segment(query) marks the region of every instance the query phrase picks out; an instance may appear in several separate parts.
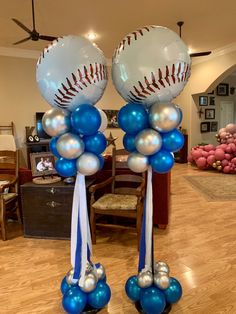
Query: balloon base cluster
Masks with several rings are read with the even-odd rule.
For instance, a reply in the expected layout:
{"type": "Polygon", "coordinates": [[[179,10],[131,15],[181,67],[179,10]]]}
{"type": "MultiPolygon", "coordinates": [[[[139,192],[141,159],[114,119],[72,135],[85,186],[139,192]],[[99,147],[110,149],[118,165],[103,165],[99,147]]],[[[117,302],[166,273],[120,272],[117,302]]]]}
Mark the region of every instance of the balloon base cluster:
{"type": "Polygon", "coordinates": [[[217,141],[219,142],[219,145],[215,146],[211,144],[205,145],[201,145],[193,147],[188,157],[188,161],[193,165],[196,165],[199,169],[204,170],[208,170],[213,169],[217,170],[226,174],[236,174],[236,124],[231,123],[224,128],[220,129],[218,134],[216,134],[217,141]]]}
{"type": "Polygon", "coordinates": [[[125,286],[125,290],[127,295],[135,304],[135,306],[140,313],[151,314],[158,314],[169,313],[173,304],[179,301],[182,295],[182,288],[178,280],[172,277],[169,277],[169,266],[164,262],[160,261],[154,264],[153,270],[146,268],[142,269],[138,274],[130,277],[127,281],[125,286]]]}
{"type": "Polygon", "coordinates": [[[62,305],[66,313],[71,314],[90,314],[97,313],[107,305],[109,301],[111,296],[111,292],[110,288],[106,282],[106,276],[104,267],[100,264],[92,265],[94,264],[89,263],[86,273],[84,281],[83,286],[79,286],[79,280],[73,278],[74,274],[74,269],[70,270],[67,274],[63,279],[61,283],[61,292],[63,296],[62,301],[62,305]]]}

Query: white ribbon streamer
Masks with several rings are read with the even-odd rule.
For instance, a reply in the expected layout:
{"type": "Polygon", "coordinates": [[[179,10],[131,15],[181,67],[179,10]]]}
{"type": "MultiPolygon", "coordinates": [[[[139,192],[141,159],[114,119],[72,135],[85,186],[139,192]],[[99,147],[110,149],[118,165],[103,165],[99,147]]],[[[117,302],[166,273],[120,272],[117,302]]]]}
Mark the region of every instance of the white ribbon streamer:
{"type": "Polygon", "coordinates": [[[152,240],[153,220],[153,199],[152,180],[152,168],[148,167],[147,183],[146,200],[146,231],[145,235],[146,241],[146,249],[145,264],[145,268],[152,268],[152,240]]]}
{"type": "Polygon", "coordinates": [[[72,214],[71,223],[71,263],[73,269],[75,266],[76,249],[77,245],[77,236],[78,222],[79,204],[79,176],[77,173],[76,179],[73,196],[72,214]]]}

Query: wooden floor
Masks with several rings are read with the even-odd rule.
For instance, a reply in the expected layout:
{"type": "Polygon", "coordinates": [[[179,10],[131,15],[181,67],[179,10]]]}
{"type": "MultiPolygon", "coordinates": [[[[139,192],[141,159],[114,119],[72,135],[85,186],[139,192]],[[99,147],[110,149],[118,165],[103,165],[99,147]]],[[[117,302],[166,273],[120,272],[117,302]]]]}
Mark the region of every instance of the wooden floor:
{"type": "MultiPolygon", "coordinates": [[[[171,313],[197,314],[236,313],[236,202],[229,201],[223,202],[209,202],[182,177],[186,175],[199,175],[199,171],[193,170],[190,166],[177,164],[172,172],[172,203],[168,230],[155,230],[155,259],[165,260],[169,264],[172,276],[177,278],[182,283],[184,294],[179,303],[173,306],[171,313]]],[[[62,278],[70,267],[70,241],[60,241],[27,239],[22,237],[16,227],[12,226],[10,234],[11,239],[5,242],[0,240],[0,314],[41,314],[58,314],[63,313],[61,305],[60,283],[62,278]]],[[[112,297],[107,309],[100,312],[102,314],[132,314],[137,313],[133,305],[127,298],[124,292],[124,285],[127,278],[136,273],[137,265],[137,256],[135,236],[127,233],[105,234],[100,232],[98,236],[98,243],[94,248],[94,262],[100,262],[105,265],[108,276],[108,282],[112,290],[112,297]]],[[[206,172],[201,172],[202,175],[210,175],[206,172]]]]}

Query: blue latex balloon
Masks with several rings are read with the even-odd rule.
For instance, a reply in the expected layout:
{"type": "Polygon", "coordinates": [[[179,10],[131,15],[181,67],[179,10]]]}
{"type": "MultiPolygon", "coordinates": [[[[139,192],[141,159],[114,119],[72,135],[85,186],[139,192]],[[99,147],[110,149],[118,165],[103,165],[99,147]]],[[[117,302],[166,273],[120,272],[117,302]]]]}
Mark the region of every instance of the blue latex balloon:
{"type": "Polygon", "coordinates": [[[99,309],[100,309],[106,306],[108,303],[110,299],[111,295],[111,291],[109,286],[103,281],[99,281],[97,284],[96,288],[92,292],[88,293],[88,304],[94,308],[99,309]]]}
{"type": "Polygon", "coordinates": [[[130,277],[129,277],[126,283],[125,288],[126,293],[130,300],[131,299],[133,301],[138,301],[140,299],[140,295],[141,289],[138,285],[137,282],[137,276],[132,276],[130,277]]]}
{"type": "Polygon", "coordinates": [[[178,151],[183,147],[184,143],[184,137],[182,133],[176,129],[166,133],[161,134],[162,138],[162,149],[172,152],[174,152],[178,151]]]}
{"type": "Polygon", "coordinates": [[[123,145],[124,147],[127,151],[132,152],[136,151],[135,140],[135,136],[137,135],[131,134],[126,133],[123,138],[123,145]]]}
{"type": "Polygon", "coordinates": [[[50,150],[54,156],[55,155],[58,159],[59,158],[61,157],[57,150],[56,146],[58,138],[59,137],[54,137],[50,140],[49,144],[50,150]]]}
{"type": "Polygon", "coordinates": [[[72,286],[68,284],[66,280],[66,276],[65,276],[62,281],[61,284],[61,291],[63,295],[69,290],[72,286]]]}
{"type": "Polygon", "coordinates": [[[131,103],[128,104],[121,108],[118,114],[118,123],[121,128],[126,132],[130,134],[135,134],[144,129],[148,127],[149,123],[148,122],[148,116],[147,112],[143,106],[139,104],[131,103]]]}
{"type": "Polygon", "coordinates": [[[170,279],[170,287],[163,291],[164,295],[165,295],[166,301],[167,302],[171,304],[176,303],[181,298],[182,294],[182,289],[181,285],[178,280],[172,277],[170,279]]]}
{"type": "Polygon", "coordinates": [[[150,288],[143,289],[141,290],[140,297],[140,303],[142,307],[142,308],[146,314],[160,314],[164,311],[166,304],[165,297],[163,293],[158,289],[155,287],[148,287],[150,288]]]}
{"type": "Polygon", "coordinates": [[[174,163],[174,159],[173,155],[169,152],[165,150],[160,150],[160,151],[153,155],[149,158],[150,165],[152,166],[153,170],[157,172],[158,173],[166,173],[173,167],[174,163]]]}
{"type": "Polygon", "coordinates": [[[64,295],[62,301],[62,305],[65,311],[69,314],[78,314],[82,312],[86,305],[87,301],[87,295],[77,286],[75,286],[68,290],[64,295]]]}
{"type": "Polygon", "coordinates": [[[95,134],[98,130],[101,124],[101,117],[99,111],[93,106],[89,104],[81,104],[72,112],[71,117],[71,123],[73,128],[79,133],[83,135],[90,135],[95,134]]]}
{"type": "Polygon", "coordinates": [[[62,158],[57,159],[56,163],[55,164],[55,168],[58,174],[64,177],[68,177],[76,175],[77,171],[76,164],[76,159],[72,159],[70,160],[60,157],[62,158]]]}
{"type": "Polygon", "coordinates": [[[93,153],[98,155],[102,153],[106,148],[107,144],[107,142],[106,138],[103,133],[99,132],[95,133],[97,134],[86,136],[84,136],[83,139],[85,146],[85,151],[93,153]]]}
{"type": "Polygon", "coordinates": [[[99,155],[96,156],[99,158],[100,164],[99,170],[101,170],[103,168],[105,161],[103,156],[99,155]]]}

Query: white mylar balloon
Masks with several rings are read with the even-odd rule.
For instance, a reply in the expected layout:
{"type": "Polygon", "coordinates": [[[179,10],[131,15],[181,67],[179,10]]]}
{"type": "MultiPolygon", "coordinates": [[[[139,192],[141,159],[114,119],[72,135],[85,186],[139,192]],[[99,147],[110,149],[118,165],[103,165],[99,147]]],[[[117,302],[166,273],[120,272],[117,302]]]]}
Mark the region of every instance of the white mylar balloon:
{"type": "Polygon", "coordinates": [[[107,75],[106,60],[102,51],[88,40],[82,37],[69,35],[55,40],[48,46],[44,50],[38,60],[36,72],[36,78],[40,92],[45,99],[50,105],[73,111],[79,104],[86,103],[95,104],[102,96],[107,83],[107,75]]]}
{"type": "Polygon", "coordinates": [[[108,123],[107,115],[106,115],[104,111],[98,108],[97,108],[100,114],[101,118],[101,125],[98,131],[102,132],[102,133],[106,130],[108,123]]]}
{"type": "Polygon", "coordinates": [[[112,67],[112,76],[113,82],[117,90],[124,99],[128,102],[133,102],[143,104],[150,105],[156,102],[165,102],[170,101],[178,95],[183,89],[190,75],[190,58],[187,47],[178,35],[166,27],[150,25],[137,30],[127,35],[120,43],[114,53],[112,67]]]}

